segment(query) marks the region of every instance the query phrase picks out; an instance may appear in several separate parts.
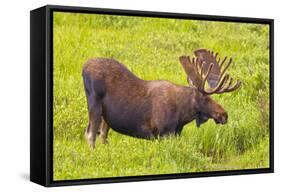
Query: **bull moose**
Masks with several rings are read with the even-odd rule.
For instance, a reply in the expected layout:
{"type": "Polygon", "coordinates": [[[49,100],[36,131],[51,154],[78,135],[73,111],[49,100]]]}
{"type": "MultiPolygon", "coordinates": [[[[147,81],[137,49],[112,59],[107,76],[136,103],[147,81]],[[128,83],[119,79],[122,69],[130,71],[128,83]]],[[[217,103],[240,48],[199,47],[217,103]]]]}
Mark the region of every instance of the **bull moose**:
{"type": "Polygon", "coordinates": [[[97,133],[99,133],[102,143],[106,143],[109,127],[122,134],[138,138],[151,139],[169,135],[180,135],[184,126],[195,119],[198,127],[209,119],[213,119],[218,124],[223,124],[227,123],[228,115],[221,105],[212,99],[209,95],[230,92],[238,89],[241,85],[241,81],[237,81],[233,84],[233,80],[226,71],[232,62],[232,57],[226,62],[227,56],[221,62],[218,53],[204,49],[199,49],[194,52],[195,56],[192,57],[183,55],[179,59],[182,66],[188,77],[189,86],[183,86],[175,84],[165,80],[156,80],[148,81],[140,79],[131,72],[122,64],[114,59],[104,58],[96,58],[88,60],[83,67],[82,73],[87,100],[89,121],[85,133],[86,138],[91,147],[94,148],[97,133]],[[205,89],[207,80],[209,87],[205,89]]]}

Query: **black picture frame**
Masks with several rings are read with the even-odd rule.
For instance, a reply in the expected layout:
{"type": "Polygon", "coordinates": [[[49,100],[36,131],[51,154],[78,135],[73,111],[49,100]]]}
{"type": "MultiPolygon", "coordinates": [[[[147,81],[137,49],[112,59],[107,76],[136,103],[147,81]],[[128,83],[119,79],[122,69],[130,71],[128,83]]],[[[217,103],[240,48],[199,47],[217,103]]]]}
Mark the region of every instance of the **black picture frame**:
{"type": "Polygon", "coordinates": [[[151,180],[173,179],[233,175],[265,173],[274,173],[274,132],[273,127],[274,119],[274,93],[273,86],[274,44],[274,19],[269,19],[253,18],[204,15],[158,12],[127,10],[81,7],[60,6],[52,5],[46,5],[46,6],[33,10],[30,13],[30,95],[30,179],[31,181],[44,186],[54,186],[75,185],[120,182],[142,181],[151,180]],[[214,21],[235,22],[268,24],[270,27],[270,168],[221,171],[175,174],[140,176],[105,178],[58,181],[53,181],[53,131],[52,129],[53,123],[52,119],[53,117],[53,52],[53,11],[67,12],[86,13],[134,16],[155,17],[167,18],[188,19],[214,21]]]}

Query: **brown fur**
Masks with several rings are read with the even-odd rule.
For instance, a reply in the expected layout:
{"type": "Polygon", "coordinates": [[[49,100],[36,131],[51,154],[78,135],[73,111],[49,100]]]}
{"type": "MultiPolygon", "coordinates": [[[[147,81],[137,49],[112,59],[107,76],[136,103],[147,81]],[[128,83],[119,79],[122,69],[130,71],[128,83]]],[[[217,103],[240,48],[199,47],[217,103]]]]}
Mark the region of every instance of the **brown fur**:
{"type": "Polygon", "coordinates": [[[161,80],[151,81],[147,81],[140,79],[133,74],[123,65],[114,59],[100,58],[95,58],[86,62],[83,68],[83,76],[88,105],[89,119],[89,123],[87,128],[85,134],[90,145],[94,148],[97,131],[100,130],[100,134],[103,143],[106,143],[107,134],[109,127],[118,132],[127,135],[139,138],[149,139],[169,135],[180,134],[184,125],[196,119],[197,126],[199,126],[210,118],[214,119],[216,123],[226,123],[227,119],[227,114],[222,107],[209,97],[202,94],[196,88],[177,85],[170,82],[161,80]]]}

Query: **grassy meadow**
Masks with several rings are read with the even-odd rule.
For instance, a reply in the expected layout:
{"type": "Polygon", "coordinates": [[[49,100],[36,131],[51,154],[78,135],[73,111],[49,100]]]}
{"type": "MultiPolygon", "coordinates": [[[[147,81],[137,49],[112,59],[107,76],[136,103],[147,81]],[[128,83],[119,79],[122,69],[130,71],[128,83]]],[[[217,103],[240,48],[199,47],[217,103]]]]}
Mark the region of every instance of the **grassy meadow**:
{"type": "Polygon", "coordinates": [[[242,169],[263,168],[269,167],[269,25],[168,19],[136,17],[114,16],[54,12],[54,135],[53,163],[54,167],[54,180],[60,180],[159,174],[242,169]],[[216,125],[212,119],[197,129],[194,122],[186,125],[180,137],[173,136],[158,140],[148,141],[129,137],[110,130],[108,138],[110,144],[104,145],[97,139],[96,149],[91,150],[84,137],[84,129],[87,125],[88,121],[86,100],[82,78],[82,66],[89,58],[100,57],[113,58],[121,62],[140,78],[147,80],[153,80],[164,79],[180,85],[187,85],[186,76],[178,58],[182,55],[193,55],[193,51],[200,48],[206,48],[219,52],[220,56],[233,56],[234,62],[228,70],[233,78],[242,80],[243,84],[240,90],[232,93],[211,96],[226,109],[229,115],[229,119],[227,125],[216,125]]]}

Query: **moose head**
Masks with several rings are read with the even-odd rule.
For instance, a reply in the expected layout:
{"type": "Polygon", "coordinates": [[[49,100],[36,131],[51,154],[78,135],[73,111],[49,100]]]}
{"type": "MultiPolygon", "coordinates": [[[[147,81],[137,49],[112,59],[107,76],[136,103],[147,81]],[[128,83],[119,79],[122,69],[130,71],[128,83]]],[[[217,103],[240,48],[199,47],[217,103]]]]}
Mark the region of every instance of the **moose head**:
{"type": "Polygon", "coordinates": [[[205,49],[199,49],[194,52],[196,57],[185,56],[181,56],[179,59],[187,75],[187,80],[191,86],[196,88],[200,92],[199,96],[198,103],[199,112],[196,118],[196,124],[198,128],[204,122],[211,118],[217,123],[224,124],[227,122],[228,116],[227,112],[223,108],[223,107],[214,101],[209,95],[216,94],[220,94],[234,91],[241,86],[241,81],[237,81],[233,85],[233,78],[231,78],[229,74],[226,73],[226,71],[232,62],[232,58],[231,57],[226,65],[227,56],[221,61],[217,53],[212,52],[205,49]],[[205,88],[206,81],[208,82],[209,88],[205,88]]]}

